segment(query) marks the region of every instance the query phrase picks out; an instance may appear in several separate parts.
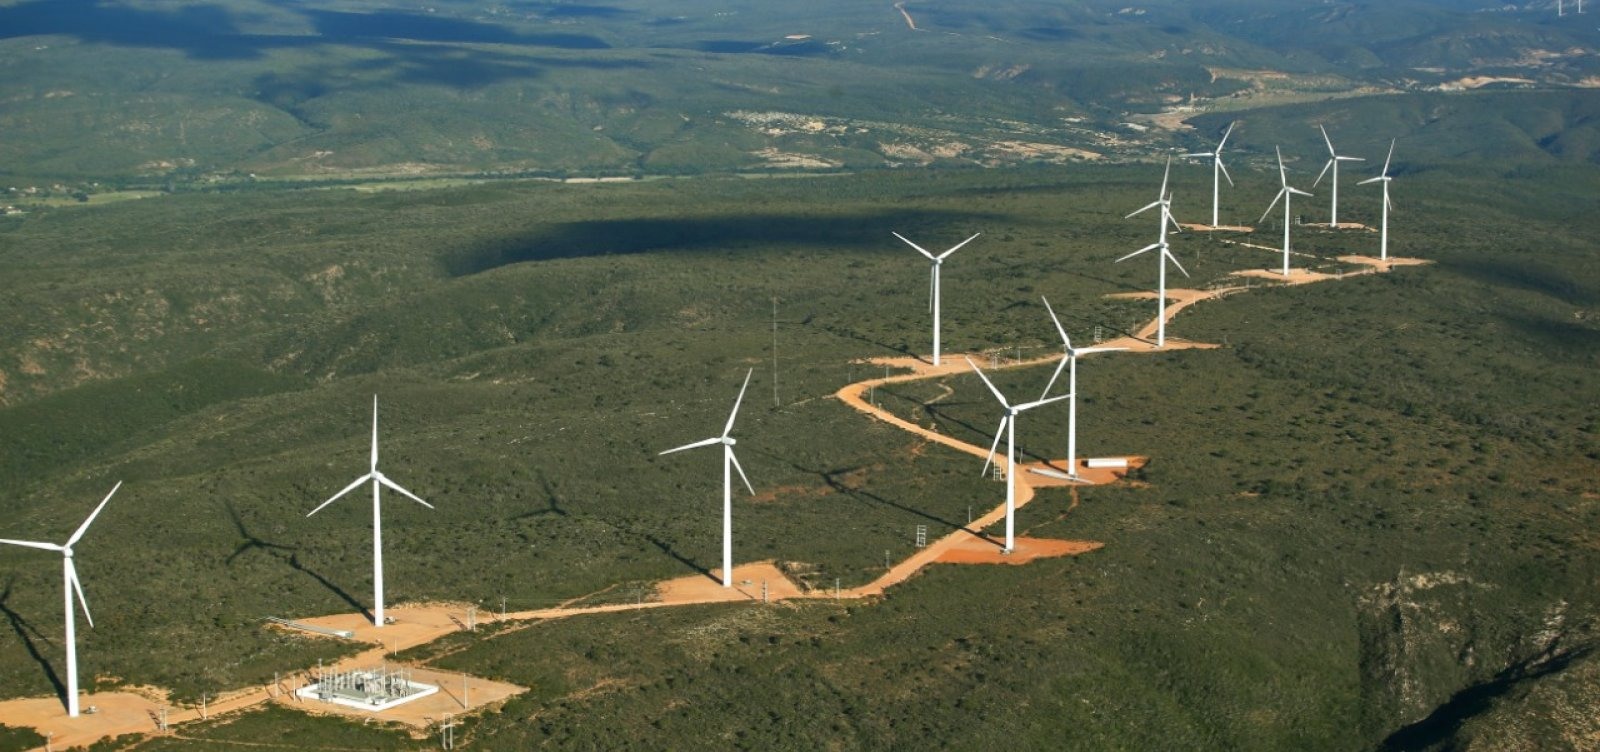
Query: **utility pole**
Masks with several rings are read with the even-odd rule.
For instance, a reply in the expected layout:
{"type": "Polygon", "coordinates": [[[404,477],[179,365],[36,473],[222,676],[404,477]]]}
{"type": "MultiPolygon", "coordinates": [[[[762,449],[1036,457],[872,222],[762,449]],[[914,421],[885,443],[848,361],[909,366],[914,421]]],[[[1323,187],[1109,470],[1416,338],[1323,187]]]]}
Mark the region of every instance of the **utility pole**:
{"type": "Polygon", "coordinates": [[[778,322],[778,299],[775,295],[772,299],[772,345],[773,367],[773,385],[774,407],[782,407],[779,395],[778,322]]]}
{"type": "Polygon", "coordinates": [[[441,744],[443,749],[448,750],[454,749],[454,728],[460,724],[452,720],[452,716],[447,715],[444,722],[440,724],[441,738],[441,744]]]}

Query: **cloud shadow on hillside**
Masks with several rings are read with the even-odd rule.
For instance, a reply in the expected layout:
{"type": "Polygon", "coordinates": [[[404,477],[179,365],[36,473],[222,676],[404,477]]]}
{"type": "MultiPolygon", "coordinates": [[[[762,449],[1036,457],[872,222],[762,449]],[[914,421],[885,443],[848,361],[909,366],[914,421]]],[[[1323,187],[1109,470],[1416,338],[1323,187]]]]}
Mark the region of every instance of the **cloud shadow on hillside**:
{"type": "Polygon", "coordinates": [[[435,14],[392,11],[361,13],[299,8],[290,3],[283,6],[305,17],[314,34],[260,34],[243,31],[234,12],[222,4],[188,4],[171,11],[113,5],[93,0],[37,0],[0,8],[0,39],[50,35],[68,36],[86,42],[126,47],[177,50],[196,60],[254,60],[273,50],[340,45],[361,47],[387,52],[403,61],[416,55],[413,66],[422,64],[442,46],[460,55],[487,53],[458,45],[492,44],[516,47],[574,50],[604,50],[612,46],[603,39],[587,34],[525,32],[512,26],[435,14]]]}
{"type": "Polygon", "coordinates": [[[724,215],[683,218],[651,218],[583,221],[560,224],[519,236],[505,238],[465,250],[444,260],[448,272],[454,276],[467,276],[518,263],[580,257],[668,252],[690,252],[751,247],[812,247],[824,250],[882,248],[887,252],[894,249],[890,229],[973,223],[993,217],[976,213],[890,210],[863,214],[824,216],[785,214],[724,215]]]}

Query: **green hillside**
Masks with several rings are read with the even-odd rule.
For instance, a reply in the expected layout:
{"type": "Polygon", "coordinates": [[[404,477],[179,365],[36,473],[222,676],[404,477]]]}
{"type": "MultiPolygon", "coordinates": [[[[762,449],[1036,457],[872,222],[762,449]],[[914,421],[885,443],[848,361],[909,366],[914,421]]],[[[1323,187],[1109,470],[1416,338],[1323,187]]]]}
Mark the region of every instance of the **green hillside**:
{"type": "MultiPolygon", "coordinates": [[[[118,480],[123,488],[74,550],[95,625],[78,633],[86,687],[161,686],[181,704],[352,653],[353,646],[265,629],[264,618],[362,612],[371,605],[370,510],[354,498],[305,515],[366,469],[372,398],[379,399],[383,471],[436,508],[392,498],[384,513],[389,601],[472,603],[489,610],[635,601],[657,582],[721,565],[716,458],[658,452],[715,433],[749,371],[737,446],[756,495],[734,497],[736,560],[771,560],[808,590],[864,585],[913,552],[918,525],[939,538],[1004,500],[978,460],[865,417],[831,395],[882,370],[865,359],[928,351],[928,264],[890,231],[934,249],[983,233],[943,266],[944,350],[1004,361],[1060,352],[1040,296],[1047,296],[1077,343],[1128,335],[1151,319],[1153,302],[1107,297],[1153,288],[1149,257],[1114,263],[1153,240],[1153,216],[1123,217],[1155,198],[1165,155],[1209,148],[1233,121],[1220,217],[1255,233],[1176,233],[1174,287],[1240,285],[1233,272],[1276,266],[1281,215],[1259,219],[1278,188],[1274,150],[1281,147],[1304,223],[1328,220],[1321,124],[1356,163],[1341,176],[1340,220],[1377,224],[1381,191],[1366,185],[1394,138],[1390,253],[1434,262],[1370,276],[1340,255],[1377,253],[1375,233],[1293,226],[1295,265],[1342,278],[1289,288],[1266,282],[1182,312],[1169,333],[1221,348],[1088,358],[1081,367],[1079,440],[1085,454],[1150,457],[1125,483],[1044,492],[1018,515],[1023,535],[1102,542],[1092,553],[1016,566],[932,566],[879,599],[663,608],[490,628],[403,651],[401,658],[532,688],[457,730],[464,749],[763,749],[1586,750],[1598,732],[1600,516],[1600,235],[1595,30],[1550,8],[1448,0],[1375,3],[1159,2],[655,3],[633,0],[431,3],[0,0],[0,208],[0,304],[0,537],[62,541],[118,480]]],[[[0,699],[49,696],[62,682],[61,586],[53,554],[0,546],[0,699]]],[[[315,749],[432,749],[438,739],[272,707],[100,749],[211,750],[271,742],[315,749]]],[[[883,386],[871,398],[897,415],[982,447],[992,441],[998,409],[979,380],[964,374],[883,386]]],[[[1170,176],[1177,219],[1209,218],[1210,166],[1179,158],[1170,176]]],[[[1065,411],[1048,405],[1019,423],[1023,457],[1063,455],[1065,411]]],[[[994,371],[1005,394],[1038,394],[1053,365],[994,371]]],[[[0,750],[44,742],[0,718],[0,750]]]]}
{"type": "MultiPolygon", "coordinates": [[[[709,567],[717,549],[711,464],[653,454],[713,429],[746,368],[757,368],[740,440],[758,497],[736,503],[737,557],[794,562],[813,585],[862,583],[881,572],[884,551],[905,556],[918,523],[938,534],[1000,498],[970,458],[927,448],[824,397],[862,370],[851,359],[925,348],[925,271],[915,255],[884,240],[890,227],[927,240],[985,232],[946,272],[947,348],[1049,350],[1053,334],[1036,297],[1048,293],[1074,333],[1132,328],[1149,308],[1099,296],[1149,285],[1149,269],[1109,261],[1146,241],[1146,223],[1119,217],[1145,200],[1157,173],[1137,166],[923,176],[889,173],[795,181],[709,180],[611,185],[512,184],[376,194],[342,191],[197,195],[8,218],[16,326],[71,350],[22,343],[5,361],[34,360],[43,373],[10,372],[5,410],[9,536],[59,538],[116,478],[129,481],[80,550],[79,564],[99,621],[80,645],[89,671],[196,696],[328,656],[333,647],[265,633],[261,617],[347,611],[367,602],[369,566],[362,505],[336,505],[309,522],[301,516],[362,468],[370,395],[382,398],[385,470],[439,508],[392,505],[386,519],[391,595],[530,608],[604,589],[627,598],[637,584],[709,567]],[[40,316],[52,294],[67,286],[108,308],[40,316]],[[771,297],[780,297],[778,408],[771,401],[771,297]]],[[[873,747],[938,737],[959,748],[1004,731],[1039,747],[1063,737],[1084,748],[1167,740],[1175,748],[1375,745],[1513,666],[1584,660],[1595,564],[1585,544],[1600,417],[1587,399],[1599,340],[1583,177],[1537,169],[1522,179],[1437,169],[1405,174],[1395,249],[1439,264],[1356,281],[1251,293],[1183,315],[1174,330],[1229,349],[1086,363],[1083,443],[1096,451],[1152,454],[1144,486],[1085,490],[1076,510],[1062,494],[1041,498],[1022,517],[1030,533],[1105,541],[1103,552],[1024,568],[933,570],[877,605],[758,610],[697,609],[553,624],[477,644],[444,665],[535,685],[536,692],[475,726],[486,748],[669,741],[710,724],[718,746],[803,746],[834,737],[873,747]],[[958,729],[946,709],[956,696],[987,723],[958,729]],[[723,715],[732,697],[784,697],[723,715]],[[1524,211],[1561,218],[1545,225],[1515,222],[1524,211]],[[728,648],[689,635],[726,633],[728,648]],[[1561,174],[1571,193],[1542,187],[1561,174]]],[[[878,399],[969,441],[987,441],[993,409],[973,378],[957,377],[935,411],[927,384],[883,390],[878,399]]],[[[12,610],[48,634],[59,602],[50,568],[25,552],[5,551],[12,610]]],[[[1185,233],[1176,250],[1198,283],[1271,261],[1264,254],[1185,233]]],[[[0,643],[10,693],[50,691],[29,644],[49,661],[55,647],[35,635],[0,643]]],[[[1370,250],[1371,237],[1304,235],[1297,243],[1322,255],[1370,250]]],[[[1023,422],[1025,452],[1060,452],[1058,423],[1023,422]]],[[[1238,204],[1269,200],[1269,177],[1241,166],[1238,204]]],[[[1046,372],[1003,372],[1002,388],[1026,394],[1046,372]]],[[[1179,195],[1200,195],[1208,175],[1180,170],[1179,195]]],[[[1374,198],[1353,193],[1351,215],[1371,215],[1374,198]]]]}

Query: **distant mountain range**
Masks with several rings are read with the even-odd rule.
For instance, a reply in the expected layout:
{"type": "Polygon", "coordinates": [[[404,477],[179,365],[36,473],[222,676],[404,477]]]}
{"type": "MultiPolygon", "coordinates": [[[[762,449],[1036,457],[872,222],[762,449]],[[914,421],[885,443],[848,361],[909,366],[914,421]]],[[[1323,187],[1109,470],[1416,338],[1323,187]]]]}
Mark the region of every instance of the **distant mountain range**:
{"type": "Polygon", "coordinates": [[[92,191],[115,185],[176,186],[275,178],[352,180],[399,176],[510,172],[552,176],[859,169],[913,165],[976,166],[1138,157],[1195,141],[1183,120],[1207,125],[1234,112],[1379,94],[1427,95],[1360,105],[1397,137],[1423,132],[1429,112],[1460,112],[1513,100],[1445,97],[1477,89],[1524,88],[1566,93],[1538,99],[1531,111],[1462,115],[1474,124],[1501,118],[1515,132],[1502,143],[1452,147],[1440,156],[1541,154],[1567,160],[1593,160],[1585,103],[1600,82],[1596,27],[1579,16],[1556,17],[1553,6],[1414,1],[1293,4],[1274,2],[1047,2],[1043,0],[860,2],[833,0],[787,6],[768,3],[536,2],[505,5],[464,0],[416,7],[348,1],[161,4],[83,0],[0,1],[0,181],[20,190],[92,191]]]}

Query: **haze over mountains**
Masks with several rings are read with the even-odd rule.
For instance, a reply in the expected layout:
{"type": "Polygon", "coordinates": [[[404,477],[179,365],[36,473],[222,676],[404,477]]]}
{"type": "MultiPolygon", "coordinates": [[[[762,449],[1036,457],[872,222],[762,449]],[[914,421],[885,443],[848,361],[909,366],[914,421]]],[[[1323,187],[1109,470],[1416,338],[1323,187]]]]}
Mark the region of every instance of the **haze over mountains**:
{"type": "MultiPolygon", "coordinates": [[[[1489,88],[1600,87],[1595,26],[1545,7],[1462,2],[1046,2],[1041,1],[868,3],[828,0],[789,7],[762,2],[443,2],[401,6],[356,2],[109,3],[92,0],[6,0],[0,7],[0,175],[29,183],[56,180],[176,183],[260,177],[525,171],[550,175],[690,173],[720,170],[857,169],[898,165],[994,165],[1124,157],[1197,141],[1179,122],[1192,115],[1369,94],[1489,88]]],[[[1560,159],[1594,160],[1593,110],[1567,101],[1523,100],[1520,119],[1482,121],[1478,130],[1418,144],[1454,157],[1510,129],[1538,143],[1553,123],[1569,133],[1546,151],[1560,159]]],[[[1427,132],[1416,105],[1374,96],[1358,105],[1387,121],[1356,139],[1427,132]]]]}

